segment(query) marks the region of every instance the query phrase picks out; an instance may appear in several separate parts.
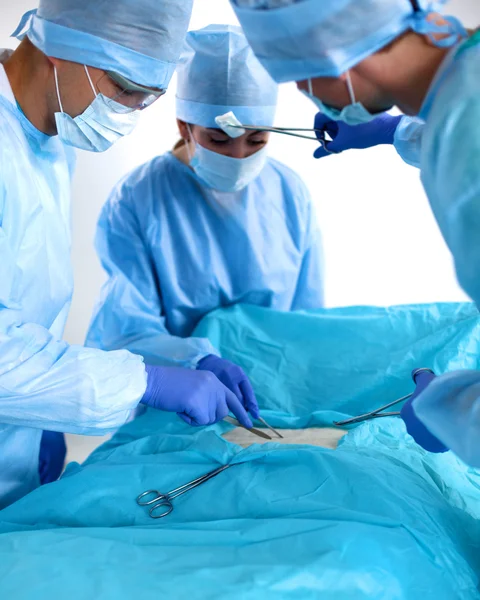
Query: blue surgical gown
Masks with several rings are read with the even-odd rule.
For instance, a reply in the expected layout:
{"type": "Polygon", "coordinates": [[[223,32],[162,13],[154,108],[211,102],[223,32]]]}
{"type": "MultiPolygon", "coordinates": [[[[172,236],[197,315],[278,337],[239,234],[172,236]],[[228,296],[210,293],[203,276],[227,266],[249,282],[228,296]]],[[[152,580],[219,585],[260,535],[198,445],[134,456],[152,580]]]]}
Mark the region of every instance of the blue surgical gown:
{"type": "MultiPolygon", "coordinates": [[[[420,114],[426,121],[421,150],[421,177],[431,206],[442,233],[453,256],[458,279],[461,285],[479,307],[480,303],[480,31],[450,52],[433,83],[420,114]]],[[[438,378],[419,396],[414,406],[416,414],[433,433],[470,465],[480,467],[480,371],[457,371],[438,378]]]]}
{"type": "Polygon", "coordinates": [[[424,121],[416,117],[412,117],[404,116],[400,121],[396,129],[394,137],[394,146],[398,153],[404,161],[411,166],[420,168],[421,147],[424,125],[424,121]]]}
{"type": "Polygon", "coordinates": [[[193,330],[204,315],[218,308],[238,303],[252,304],[284,311],[317,308],[323,306],[323,259],[321,239],[310,198],[305,186],[297,175],[279,162],[269,159],[261,174],[243,190],[233,193],[219,192],[205,186],[190,167],[181,162],[170,152],[140,167],[118,184],[102,211],[97,232],[97,250],[108,277],[90,327],[87,344],[104,349],[126,348],[144,356],[147,362],[195,368],[201,358],[216,351],[207,339],[191,337],[193,330]]]}
{"type": "Polygon", "coordinates": [[[140,358],[127,352],[109,353],[67,344],[61,339],[71,300],[73,280],[70,259],[70,152],[54,137],[49,137],[35,129],[18,107],[1,62],[6,56],[0,53],[0,404],[0,509],[39,485],[38,462],[42,430],[53,430],[77,433],[99,434],[123,424],[141,397],[145,388],[145,370],[140,358]]]}

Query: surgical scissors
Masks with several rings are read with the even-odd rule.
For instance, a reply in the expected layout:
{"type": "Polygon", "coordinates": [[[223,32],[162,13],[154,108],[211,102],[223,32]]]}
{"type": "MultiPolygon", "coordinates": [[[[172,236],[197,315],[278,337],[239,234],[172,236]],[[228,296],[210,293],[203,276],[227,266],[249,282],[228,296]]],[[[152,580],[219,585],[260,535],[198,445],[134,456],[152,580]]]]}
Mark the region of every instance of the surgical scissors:
{"type": "MultiPolygon", "coordinates": [[[[339,427],[358,423],[371,419],[383,417],[396,416],[401,415],[400,411],[396,412],[383,412],[383,411],[409,399],[415,392],[415,391],[409,394],[391,402],[373,411],[342,421],[334,422],[334,425],[339,427]]],[[[419,383],[417,380],[418,375],[433,374],[433,370],[426,368],[417,368],[412,373],[412,378],[417,387],[419,383]]]]}
{"type": "Polygon", "coordinates": [[[198,478],[167,493],[162,493],[157,490],[148,490],[139,495],[136,500],[138,505],[144,507],[151,507],[149,510],[149,516],[154,519],[163,518],[170,514],[173,510],[173,500],[204,483],[232,466],[231,464],[227,464],[212,471],[198,478]],[[153,499],[147,500],[143,499],[153,495],[153,499]],[[157,514],[160,509],[165,509],[159,514],[157,514]]]}

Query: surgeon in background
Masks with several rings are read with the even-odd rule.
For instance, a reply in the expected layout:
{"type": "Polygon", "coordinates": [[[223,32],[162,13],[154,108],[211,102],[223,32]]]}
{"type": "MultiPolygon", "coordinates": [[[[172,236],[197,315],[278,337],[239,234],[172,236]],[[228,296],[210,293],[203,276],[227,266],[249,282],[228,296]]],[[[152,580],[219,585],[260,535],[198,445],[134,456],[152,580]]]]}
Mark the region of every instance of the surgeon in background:
{"type": "Polygon", "coordinates": [[[73,146],[100,153],[133,129],[142,111],[165,92],[179,57],[190,18],[192,0],[118,0],[113,4],[92,0],[41,0],[38,11],[27,13],[15,34],[23,40],[15,51],[1,51],[0,60],[0,509],[44,482],[53,480],[61,470],[65,448],[62,437],[41,431],[101,434],[120,427],[141,402],[162,410],[176,412],[189,424],[204,425],[222,418],[231,410],[247,427],[252,422],[235,395],[210,374],[168,367],[145,366],[141,358],[127,351],[106,352],[64,343],[62,336],[74,285],[70,260],[70,179],[73,167],[73,146]]]}
{"type": "MultiPolygon", "coordinates": [[[[421,178],[434,214],[453,256],[458,279],[463,288],[480,307],[480,30],[468,33],[457,19],[433,12],[439,4],[427,0],[355,0],[339,3],[335,0],[231,0],[255,53],[277,81],[297,81],[298,86],[329,119],[350,125],[361,125],[371,122],[378,114],[396,105],[407,115],[416,115],[425,122],[420,147],[421,178]]],[[[462,371],[445,374],[434,379],[415,399],[405,421],[409,431],[414,433],[419,423],[472,466],[480,467],[480,371],[462,371]]]]}
{"type": "Polygon", "coordinates": [[[109,350],[124,348],[141,355],[151,364],[173,365],[210,371],[248,406],[254,401],[254,392],[247,377],[240,367],[222,358],[207,339],[191,337],[196,325],[204,316],[217,308],[244,303],[286,311],[320,308],[323,304],[323,260],[321,239],[310,196],[300,177],[289,168],[268,156],[268,132],[249,131],[234,139],[217,127],[216,118],[232,110],[241,123],[257,126],[273,125],[277,102],[277,86],[254,56],[239,27],[226,25],[212,25],[200,30],[188,33],[186,50],[179,66],[176,111],[181,140],[172,151],[156,158],[127,175],[113,191],[101,214],[96,239],[97,252],[108,275],[88,333],[87,345],[109,350]]]}

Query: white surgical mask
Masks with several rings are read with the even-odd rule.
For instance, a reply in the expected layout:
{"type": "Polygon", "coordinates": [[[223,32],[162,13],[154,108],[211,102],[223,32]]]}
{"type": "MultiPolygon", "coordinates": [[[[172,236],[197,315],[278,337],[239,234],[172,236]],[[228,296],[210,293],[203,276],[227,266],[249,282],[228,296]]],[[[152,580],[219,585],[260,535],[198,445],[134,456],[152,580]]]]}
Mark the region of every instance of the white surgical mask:
{"type": "Polygon", "coordinates": [[[370,122],[377,116],[369,112],[362,103],[356,101],[349,70],[346,74],[346,83],[351,101],[351,104],[340,110],[329,106],[325,104],[313,94],[312,83],[311,79],[308,80],[309,91],[302,90],[302,93],[312,101],[323,114],[335,121],[342,121],[349,125],[358,125],[370,122]]]}
{"type": "Polygon", "coordinates": [[[86,66],[85,70],[95,98],[90,106],[80,115],[74,118],[64,112],[59,90],[57,70],[54,68],[57,96],[61,112],[54,113],[59,138],[66,144],[81,149],[94,152],[104,152],[122,137],[131,133],[135,127],[140,116],[140,111],[126,107],[106,97],[102,94],[97,94],[86,66]]]}
{"type": "MultiPolygon", "coordinates": [[[[190,165],[194,170],[198,177],[208,186],[219,191],[226,192],[236,192],[242,190],[258,176],[264,167],[267,157],[267,149],[265,147],[246,158],[239,159],[226,156],[209,150],[195,142],[195,154],[191,156],[188,143],[186,145],[190,161],[190,165]]],[[[191,139],[194,139],[192,134],[190,130],[191,139]]]]}

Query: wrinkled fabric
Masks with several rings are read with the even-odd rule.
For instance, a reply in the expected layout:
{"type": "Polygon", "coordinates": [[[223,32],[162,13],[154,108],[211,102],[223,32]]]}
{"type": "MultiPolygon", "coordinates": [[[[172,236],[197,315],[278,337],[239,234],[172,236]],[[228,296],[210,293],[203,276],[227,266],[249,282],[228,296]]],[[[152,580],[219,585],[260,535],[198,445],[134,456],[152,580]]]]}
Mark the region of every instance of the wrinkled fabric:
{"type": "Polygon", "coordinates": [[[215,118],[233,110],[240,122],[250,125],[267,126],[273,125],[277,103],[278,87],[253,53],[240,27],[229,25],[210,25],[200,30],[189,32],[186,39],[185,50],[177,70],[178,77],[177,82],[176,109],[177,118],[189,123],[207,127],[218,128],[215,118]]]}
{"type": "Polygon", "coordinates": [[[88,345],[104,349],[126,348],[142,355],[148,364],[164,364],[194,368],[203,357],[220,352],[203,336],[194,336],[193,331],[204,315],[220,307],[238,303],[246,303],[287,311],[321,307],[323,303],[323,260],[321,240],[309,195],[302,181],[290,169],[270,158],[258,178],[238,193],[223,193],[204,187],[194,171],[168,153],[139,168],[119,183],[103,209],[99,222],[96,241],[97,251],[108,277],[95,311],[87,338],[88,345]]]}
{"type": "Polygon", "coordinates": [[[257,398],[262,415],[273,427],[287,422],[289,427],[331,426],[334,421],[339,421],[368,412],[414,391],[411,372],[414,368],[425,367],[432,369],[437,375],[464,368],[476,369],[480,364],[480,316],[474,304],[441,303],[390,307],[352,307],[320,310],[306,313],[288,313],[283,315],[257,307],[238,306],[209,314],[197,328],[194,334],[208,337],[225,358],[238,364],[248,375],[257,398]]]}
{"type": "Polygon", "coordinates": [[[265,1],[259,6],[246,5],[242,0],[231,0],[232,7],[255,54],[276,82],[298,81],[318,77],[337,77],[382,48],[409,29],[416,31],[430,33],[435,30],[448,36],[443,38],[442,43],[455,40],[465,32],[456,20],[443,29],[426,21],[426,15],[438,8],[439,2],[432,0],[417,0],[421,12],[415,13],[410,0],[303,0],[296,2],[287,2],[280,6],[265,6],[265,1]]]}
{"type": "Polygon", "coordinates": [[[400,121],[396,129],[394,137],[394,147],[402,159],[411,166],[420,168],[422,138],[425,125],[424,121],[416,117],[412,117],[404,116],[400,121]]]}
{"type": "Polygon", "coordinates": [[[89,0],[40,0],[39,9],[25,14],[14,35],[20,39],[26,34],[31,42],[46,55],[118,73],[138,84],[165,89],[170,81],[181,52],[191,15],[193,0],[116,0],[114,5],[107,1],[89,0]]]}
{"type": "MultiPolygon", "coordinates": [[[[336,451],[305,445],[282,446],[273,442],[243,450],[218,436],[230,426],[222,424],[196,431],[166,413],[149,412],[122,428],[111,440],[95,451],[83,465],[71,464],[60,481],[39,489],[0,514],[0,582],[6,596],[27,597],[34,590],[36,599],[95,596],[105,600],[137,597],[199,597],[234,600],[327,598],[333,600],[479,600],[480,561],[480,475],[451,454],[431,455],[420,449],[406,433],[402,420],[393,418],[362,424],[349,433],[336,451]],[[154,520],[134,500],[149,488],[167,492],[229,462],[232,467],[174,502],[174,511],[164,519],[154,520]]],[[[305,370],[290,369],[287,381],[284,363],[277,361],[278,375],[298,401],[287,405],[278,423],[285,428],[291,418],[301,425],[322,404],[325,411],[347,393],[363,397],[363,409],[370,408],[366,391],[375,391],[375,400],[385,403],[407,379],[402,358],[407,362],[424,362],[436,355],[441,363],[471,361],[478,356],[479,335],[472,336],[474,315],[471,305],[437,305],[415,307],[340,309],[309,314],[278,313],[253,307],[236,307],[208,316],[200,328],[216,341],[222,328],[234,351],[267,376],[272,365],[268,341],[275,325],[275,344],[301,354],[309,370],[311,394],[306,393],[305,370]],[[292,338],[291,320],[295,319],[296,339],[292,338]],[[257,333],[263,344],[256,344],[251,334],[257,333]],[[331,394],[321,396],[325,381],[331,394]]],[[[269,394],[262,397],[266,405],[276,407],[279,388],[270,380],[269,394]]]]}
{"type": "Polygon", "coordinates": [[[142,361],[128,352],[106,353],[67,344],[61,339],[71,300],[73,282],[70,258],[70,176],[73,165],[73,154],[54,137],[49,137],[35,129],[18,108],[4,70],[0,63],[0,407],[0,503],[2,507],[25,494],[39,484],[38,473],[39,449],[42,429],[55,431],[100,434],[123,424],[140,399],[145,388],[145,375],[142,361]]]}

